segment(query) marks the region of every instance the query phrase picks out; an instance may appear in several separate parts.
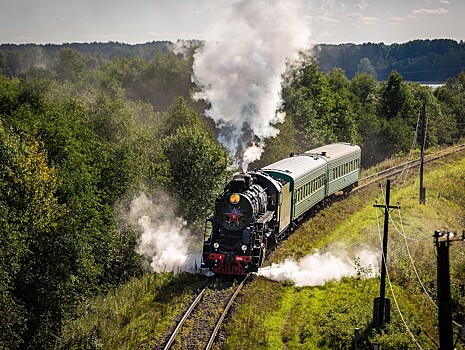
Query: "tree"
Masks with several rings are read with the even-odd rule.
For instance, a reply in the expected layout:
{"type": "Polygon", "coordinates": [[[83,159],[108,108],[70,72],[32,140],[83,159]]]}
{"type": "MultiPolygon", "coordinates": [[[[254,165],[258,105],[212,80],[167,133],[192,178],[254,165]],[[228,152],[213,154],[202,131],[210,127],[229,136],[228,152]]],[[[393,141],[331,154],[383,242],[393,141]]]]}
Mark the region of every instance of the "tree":
{"type": "Polygon", "coordinates": [[[331,100],[328,79],[326,75],[320,71],[317,63],[313,58],[303,57],[303,63],[289,68],[291,69],[284,82],[282,94],[283,102],[282,109],[292,120],[294,124],[299,131],[297,138],[298,146],[300,150],[307,150],[315,146],[323,144],[328,140],[334,139],[332,131],[330,127],[326,122],[325,116],[329,104],[331,100]]]}
{"type": "Polygon", "coordinates": [[[357,138],[356,132],[355,115],[353,108],[353,97],[349,87],[349,82],[343,70],[338,68],[332,70],[329,76],[329,85],[331,92],[331,100],[328,99],[329,104],[326,118],[326,123],[330,125],[335,138],[330,141],[350,142],[354,142],[357,138]]]}
{"type": "Polygon", "coordinates": [[[448,116],[448,120],[450,118],[456,119],[455,120],[457,130],[453,137],[456,139],[465,136],[465,72],[463,71],[456,76],[448,80],[445,85],[439,88],[435,91],[435,95],[439,101],[444,115],[448,116]]]}
{"type": "Polygon", "coordinates": [[[193,127],[202,123],[199,114],[193,109],[187,106],[186,100],[182,97],[178,97],[170,105],[165,113],[166,126],[164,132],[166,135],[170,135],[174,133],[181,127],[193,127]]]}
{"type": "Polygon", "coordinates": [[[0,209],[3,213],[0,229],[0,242],[2,246],[0,253],[0,274],[2,278],[0,298],[10,303],[0,305],[0,329],[0,344],[4,344],[9,348],[16,348],[25,338],[29,344],[35,336],[43,335],[39,342],[45,344],[52,340],[48,337],[59,328],[59,315],[64,298],[65,291],[63,287],[68,269],[61,239],[58,232],[58,225],[64,216],[64,206],[59,204],[55,194],[57,187],[56,171],[48,167],[45,153],[35,138],[25,137],[24,141],[6,129],[0,121],[0,209]],[[45,334],[41,333],[45,329],[51,329],[45,334]]]}
{"type": "Polygon", "coordinates": [[[69,48],[64,48],[60,51],[58,60],[54,69],[57,79],[61,81],[69,81],[74,82],[78,80],[82,77],[85,72],[86,68],[84,60],[81,54],[77,51],[73,49],[69,48]]]}
{"type": "Polygon", "coordinates": [[[357,74],[362,73],[364,73],[372,76],[376,78],[376,70],[374,66],[373,66],[371,62],[368,58],[364,57],[365,58],[360,59],[360,62],[357,67],[356,72],[357,74]]]}
{"type": "Polygon", "coordinates": [[[380,111],[381,117],[388,120],[397,116],[401,111],[403,105],[405,101],[405,90],[402,84],[402,76],[396,71],[392,71],[387,81],[382,90],[381,99],[380,111]]]}
{"type": "Polygon", "coordinates": [[[213,140],[213,134],[197,125],[193,127],[182,126],[171,136],[166,141],[165,151],[168,159],[170,160],[172,181],[170,188],[172,192],[180,201],[184,216],[189,222],[203,221],[211,209],[215,197],[221,190],[227,177],[227,167],[229,163],[228,155],[224,148],[213,140]]]}

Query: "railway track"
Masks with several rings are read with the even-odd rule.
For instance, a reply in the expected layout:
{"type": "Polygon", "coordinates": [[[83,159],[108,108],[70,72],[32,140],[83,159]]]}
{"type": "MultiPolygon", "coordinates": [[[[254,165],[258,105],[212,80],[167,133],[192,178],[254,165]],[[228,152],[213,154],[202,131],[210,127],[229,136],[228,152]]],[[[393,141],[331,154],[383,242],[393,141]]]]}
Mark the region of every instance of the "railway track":
{"type": "Polygon", "coordinates": [[[240,291],[250,276],[250,274],[240,280],[236,279],[229,279],[212,277],[202,290],[198,294],[182,317],[169,338],[164,347],[156,347],[153,349],[204,349],[208,350],[213,348],[222,324],[229,310],[240,291]]]}
{"type": "MultiPolygon", "coordinates": [[[[400,165],[389,168],[368,176],[359,179],[359,186],[354,189],[351,193],[357,192],[375,183],[377,183],[381,180],[400,174],[405,171],[412,168],[419,166],[422,159],[419,158],[406,162],[400,165]]],[[[437,152],[432,154],[426,155],[424,158],[424,163],[432,162],[433,161],[461,151],[465,150],[465,144],[461,144],[437,152]]]]}

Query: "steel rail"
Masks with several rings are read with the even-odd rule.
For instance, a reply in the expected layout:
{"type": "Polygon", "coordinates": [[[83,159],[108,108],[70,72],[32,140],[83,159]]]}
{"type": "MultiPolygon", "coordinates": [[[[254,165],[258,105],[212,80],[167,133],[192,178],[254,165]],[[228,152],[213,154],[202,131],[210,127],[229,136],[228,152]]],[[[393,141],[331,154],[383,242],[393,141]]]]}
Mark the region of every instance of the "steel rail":
{"type": "Polygon", "coordinates": [[[251,274],[249,273],[238,286],[226,305],[222,314],[218,320],[215,327],[205,348],[205,350],[210,350],[212,347],[222,324],[224,319],[237,296],[239,292],[245,284],[245,283],[250,276],[251,274]]]}
{"type": "MultiPolygon", "coordinates": [[[[396,175],[407,169],[417,166],[420,161],[420,158],[419,158],[403,163],[403,164],[386,169],[379,172],[359,179],[359,182],[373,178],[375,179],[366,183],[362,184],[355,188],[352,192],[356,192],[370,185],[390,176],[396,175]]],[[[426,157],[425,162],[430,162],[441,158],[460,151],[465,149],[465,144],[461,144],[456,146],[431,154],[426,157]]]]}
{"type": "Polygon", "coordinates": [[[207,289],[214,279],[216,277],[212,277],[207,283],[192,303],[182,318],[179,322],[165,346],[163,350],[169,350],[172,345],[176,336],[178,335],[178,333],[185,321],[191,314],[201,299],[204,293],[207,289]]]}

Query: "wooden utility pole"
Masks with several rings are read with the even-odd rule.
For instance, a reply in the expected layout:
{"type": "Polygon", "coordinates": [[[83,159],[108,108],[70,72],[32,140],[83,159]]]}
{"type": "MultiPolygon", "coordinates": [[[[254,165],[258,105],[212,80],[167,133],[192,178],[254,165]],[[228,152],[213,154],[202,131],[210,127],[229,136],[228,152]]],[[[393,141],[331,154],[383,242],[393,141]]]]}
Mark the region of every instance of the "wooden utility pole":
{"type": "Polygon", "coordinates": [[[426,142],[425,143],[426,133],[426,102],[425,100],[422,107],[421,116],[421,145],[420,168],[420,192],[419,203],[424,205],[426,201],[426,190],[423,185],[423,180],[424,158],[424,150],[426,142]]]}
{"type": "Polygon", "coordinates": [[[390,319],[390,307],[389,299],[386,300],[385,295],[386,272],[387,260],[388,231],[390,209],[401,208],[398,205],[394,206],[390,206],[390,180],[387,180],[386,187],[386,192],[385,205],[381,205],[375,204],[373,207],[384,208],[384,223],[383,246],[381,273],[380,293],[380,297],[375,299],[374,306],[373,319],[373,323],[377,326],[383,327],[385,322],[389,323],[390,319]]]}
{"type": "Polygon", "coordinates": [[[449,236],[450,232],[445,232],[446,239],[440,241],[439,238],[444,235],[443,233],[438,230],[434,232],[435,243],[437,248],[437,283],[438,289],[437,293],[438,297],[438,316],[439,332],[440,350],[454,350],[453,341],[452,318],[451,303],[450,278],[449,263],[449,248],[451,241],[449,236]]]}

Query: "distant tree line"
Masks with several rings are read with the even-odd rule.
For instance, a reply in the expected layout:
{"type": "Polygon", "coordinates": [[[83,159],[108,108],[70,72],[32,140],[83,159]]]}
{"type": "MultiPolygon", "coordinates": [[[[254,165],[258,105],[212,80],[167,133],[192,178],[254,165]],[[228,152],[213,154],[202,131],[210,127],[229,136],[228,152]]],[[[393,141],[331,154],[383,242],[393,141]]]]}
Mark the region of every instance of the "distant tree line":
{"type": "MultiPolygon", "coordinates": [[[[137,240],[135,228],[118,222],[118,214],[140,190],[154,196],[160,188],[171,194],[179,203],[179,212],[192,227],[198,228],[210,211],[213,201],[230,175],[230,160],[226,151],[216,140],[214,127],[201,115],[207,104],[190,99],[191,93],[197,88],[191,81],[193,55],[178,55],[168,51],[158,51],[151,57],[98,58],[99,52],[83,53],[73,48],[62,47],[48,65],[32,64],[13,69],[3,60],[0,77],[0,246],[0,348],[16,349],[23,348],[38,349],[53,348],[59,337],[64,318],[73,318],[77,305],[93,295],[103,293],[141,273],[142,263],[135,251],[137,240]],[[89,64],[93,56],[98,64],[89,64]]],[[[408,152],[414,144],[419,110],[426,103],[428,119],[428,145],[453,143],[465,135],[465,72],[450,78],[444,86],[435,90],[416,83],[405,82],[399,72],[393,70],[385,81],[379,83],[373,72],[361,72],[349,80],[343,69],[337,68],[325,73],[314,58],[304,56],[301,64],[290,67],[282,88],[283,110],[287,116],[276,138],[267,140],[267,148],[257,167],[297,152],[330,142],[354,142],[362,145],[363,165],[368,166],[392,155],[408,152]]]]}
{"type": "Polygon", "coordinates": [[[350,80],[358,73],[373,73],[378,80],[383,81],[387,79],[392,71],[396,70],[408,81],[433,82],[444,82],[449,78],[456,75],[465,68],[465,43],[447,39],[436,39],[434,40],[416,40],[401,44],[368,43],[360,44],[345,44],[335,45],[325,44],[317,45],[313,50],[313,54],[318,60],[323,71],[328,72],[337,67],[342,68],[350,80]]]}
{"type": "MultiPolygon", "coordinates": [[[[444,82],[449,78],[456,75],[465,68],[465,45],[463,41],[458,42],[450,39],[436,39],[432,40],[415,40],[400,44],[369,43],[359,44],[318,44],[310,52],[320,63],[320,69],[325,72],[329,72],[334,68],[338,67],[343,69],[350,80],[358,73],[372,73],[380,81],[386,80],[392,71],[397,70],[408,81],[435,82],[444,82]]],[[[0,68],[6,76],[15,76],[35,68],[48,68],[56,62],[63,48],[69,48],[78,51],[82,55],[86,68],[94,68],[103,64],[107,60],[140,58],[146,61],[154,59],[157,54],[167,54],[174,45],[186,49],[189,54],[202,43],[196,40],[181,40],[175,43],[167,41],[155,41],[142,44],[127,44],[116,42],[68,43],[60,45],[54,44],[0,44],[0,68]]]]}

